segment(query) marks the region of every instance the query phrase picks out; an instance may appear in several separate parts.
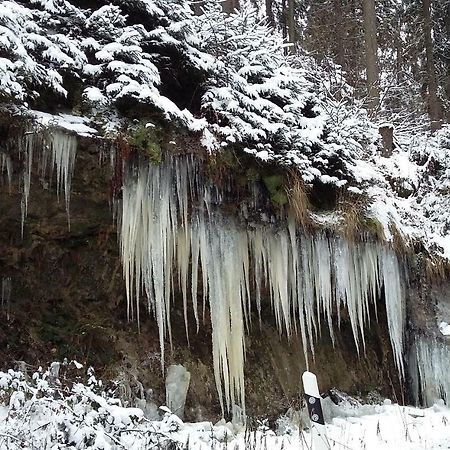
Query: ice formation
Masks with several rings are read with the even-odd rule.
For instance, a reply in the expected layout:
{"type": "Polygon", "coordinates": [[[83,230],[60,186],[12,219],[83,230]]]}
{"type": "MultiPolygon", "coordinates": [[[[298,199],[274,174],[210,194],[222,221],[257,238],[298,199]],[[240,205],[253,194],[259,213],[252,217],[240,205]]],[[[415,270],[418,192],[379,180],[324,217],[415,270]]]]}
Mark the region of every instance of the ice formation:
{"type": "Polygon", "coordinates": [[[77,141],[76,137],[56,129],[45,135],[36,131],[25,133],[21,143],[21,152],[24,166],[21,183],[22,185],[22,199],[21,203],[22,219],[21,228],[23,237],[24,223],[27,215],[33,169],[33,165],[37,162],[39,169],[39,174],[44,184],[47,177],[53,178],[54,171],[56,174],[56,190],[59,201],[61,191],[64,191],[64,196],[68,223],[70,228],[70,215],[69,210],[70,200],[71,182],[74,170],[77,146],[77,141]]]}
{"type": "Polygon", "coordinates": [[[12,162],[9,154],[2,152],[0,152],[0,174],[2,174],[6,173],[7,178],[8,182],[9,190],[11,190],[12,174],[12,162]]]}
{"type": "Polygon", "coordinates": [[[69,209],[70,201],[71,183],[74,170],[77,146],[77,140],[75,136],[59,131],[51,133],[50,145],[51,157],[50,168],[51,172],[56,171],[56,187],[58,199],[61,191],[64,191],[64,197],[68,221],[70,227],[70,214],[69,209]]]}
{"type": "Polygon", "coordinates": [[[416,336],[412,345],[410,352],[410,362],[409,366],[412,385],[412,391],[413,397],[417,405],[432,406],[437,400],[442,399],[448,404],[450,400],[450,347],[445,339],[439,339],[429,336],[416,336]]]}
{"type": "Polygon", "coordinates": [[[129,315],[139,318],[139,302],[144,292],[148,300],[149,309],[155,314],[159,330],[162,365],[164,361],[164,339],[171,339],[170,322],[170,304],[175,284],[181,290],[187,331],[189,298],[192,302],[192,311],[198,327],[201,322],[197,301],[198,285],[202,287],[203,318],[208,304],[211,318],[215,378],[222,409],[230,410],[233,404],[244,405],[244,387],[245,331],[249,326],[253,306],[260,312],[263,292],[268,294],[278,330],[287,334],[300,333],[306,360],[309,348],[314,355],[314,342],[321,329],[322,317],[326,320],[332,339],[334,335],[333,325],[339,325],[339,312],[342,306],[347,307],[358,353],[365,348],[364,330],[370,319],[370,311],[376,311],[375,303],[384,291],[390,336],[398,372],[403,376],[404,291],[400,264],[394,251],[376,242],[351,242],[325,233],[306,234],[297,230],[293,222],[277,227],[273,225],[242,226],[237,219],[224,216],[214,206],[221,201],[219,192],[202,177],[198,162],[191,156],[167,157],[159,166],[141,162],[128,163],[125,171],[120,222],[120,241],[129,315]]]}

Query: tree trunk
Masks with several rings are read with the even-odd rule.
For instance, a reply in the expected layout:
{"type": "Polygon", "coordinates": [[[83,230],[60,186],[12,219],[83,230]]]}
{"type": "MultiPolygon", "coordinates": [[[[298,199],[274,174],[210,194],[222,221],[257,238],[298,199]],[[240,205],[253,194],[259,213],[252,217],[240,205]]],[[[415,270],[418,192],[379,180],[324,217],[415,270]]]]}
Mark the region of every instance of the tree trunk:
{"type": "Polygon", "coordinates": [[[402,109],[402,97],[401,93],[403,92],[402,85],[404,80],[403,63],[403,46],[401,33],[403,21],[402,11],[397,9],[396,11],[395,30],[393,38],[394,38],[395,58],[395,81],[396,85],[393,92],[389,96],[388,100],[389,102],[389,106],[393,111],[398,112],[402,109]]]}
{"type": "Polygon", "coordinates": [[[276,26],[275,21],[273,7],[273,0],[265,0],[265,4],[266,14],[267,19],[270,26],[275,29],[276,26]]]}
{"type": "Polygon", "coordinates": [[[289,42],[291,45],[290,50],[291,54],[295,54],[296,52],[296,39],[295,6],[295,0],[288,0],[287,22],[288,24],[288,36],[289,42]]]}
{"type": "Polygon", "coordinates": [[[344,21],[342,7],[342,0],[334,0],[334,15],[335,19],[334,34],[335,39],[334,44],[334,51],[337,64],[341,66],[345,70],[344,66],[345,64],[345,59],[344,36],[344,30],[345,26],[344,21]]]}
{"type": "Polygon", "coordinates": [[[228,14],[232,13],[236,10],[238,10],[240,9],[239,0],[225,0],[223,4],[223,11],[228,14]]]}
{"type": "Polygon", "coordinates": [[[379,72],[377,50],[378,49],[376,31],[377,33],[376,19],[375,4],[374,0],[363,0],[364,27],[365,45],[366,68],[367,74],[366,80],[368,96],[368,106],[370,111],[375,111],[379,105],[379,72]]]}
{"type": "MultiPolygon", "coordinates": [[[[282,17],[281,21],[282,31],[283,40],[286,42],[288,36],[287,27],[287,13],[286,0],[282,0],[282,17]]],[[[286,55],[287,54],[287,50],[286,47],[284,51],[286,55]]]]}
{"type": "MultiPolygon", "coordinates": [[[[445,63],[446,65],[446,75],[444,85],[444,90],[447,102],[447,107],[442,112],[445,117],[447,123],[450,123],[450,109],[448,105],[450,101],[450,57],[447,58],[445,63]]],[[[448,40],[447,49],[450,54],[450,1],[446,4],[446,9],[444,14],[445,20],[444,19],[445,27],[445,34],[448,40]]]]}
{"type": "Polygon", "coordinates": [[[441,124],[441,106],[437,94],[437,84],[436,75],[433,52],[433,46],[431,18],[431,0],[423,0],[422,4],[423,24],[423,29],[425,48],[426,59],[427,89],[427,107],[431,123],[431,129],[436,130],[440,128],[441,124]]]}
{"type": "Polygon", "coordinates": [[[393,127],[389,125],[385,126],[387,125],[379,127],[379,132],[382,138],[382,146],[383,144],[382,156],[387,158],[392,156],[392,153],[394,149],[394,131],[393,127]]]}

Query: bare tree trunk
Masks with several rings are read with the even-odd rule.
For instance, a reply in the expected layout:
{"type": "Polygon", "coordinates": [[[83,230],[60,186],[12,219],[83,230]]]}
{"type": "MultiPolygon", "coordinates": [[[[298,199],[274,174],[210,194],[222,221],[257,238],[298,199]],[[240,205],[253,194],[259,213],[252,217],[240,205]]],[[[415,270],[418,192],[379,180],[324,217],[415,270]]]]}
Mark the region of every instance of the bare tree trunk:
{"type": "Polygon", "coordinates": [[[239,10],[240,6],[239,4],[239,0],[225,0],[223,4],[223,11],[228,14],[232,13],[236,10],[239,10]]]}
{"type": "Polygon", "coordinates": [[[367,76],[366,80],[368,95],[368,106],[371,111],[375,111],[379,105],[379,72],[377,50],[378,49],[376,31],[377,33],[376,19],[375,4],[374,0],[363,0],[364,27],[366,66],[367,76]]]}
{"type": "Polygon", "coordinates": [[[403,17],[401,11],[397,10],[396,15],[394,39],[395,57],[395,82],[396,84],[395,89],[389,97],[389,105],[393,110],[397,112],[401,110],[402,103],[401,100],[402,85],[404,80],[403,65],[403,47],[401,35],[403,17]]]}
{"type": "Polygon", "coordinates": [[[425,46],[426,62],[427,84],[427,103],[428,111],[431,122],[431,129],[434,130],[441,128],[441,108],[437,93],[437,84],[436,75],[433,52],[433,41],[431,31],[431,0],[423,0],[422,4],[423,24],[423,29],[425,46]]]}
{"type": "MultiPolygon", "coordinates": [[[[283,40],[286,42],[288,36],[287,27],[287,13],[286,0],[282,0],[282,22],[281,20],[282,32],[283,40]]],[[[287,50],[285,47],[285,54],[287,54],[287,50]]]]}
{"type": "Polygon", "coordinates": [[[350,19],[347,38],[348,40],[346,47],[350,56],[346,61],[345,65],[345,69],[347,73],[347,78],[350,84],[355,90],[355,95],[359,97],[365,94],[367,88],[362,86],[362,82],[360,74],[361,70],[365,67],[365,62],[362,61],[363,55],[361,49],[361,42],[365,38],[361,36],[360,15],[360,0],[348,0],[349,7],[348,16],[350,19]]]}
{"type": "MultiPolygon", "coordinates": [[[[447,72],[444,88],[445,93],[447,102],[450,102],[450,60],[447,60],[447,67],[446,74],[447,72]]],[[[445,30],[446,34],[450,39],[450,1],[446,5],[445,20],[445,30]]],[[[445,116],[447,122],[450,122],[450,108],[447,107],[443,112],[445,116]]]]}
{"type": "Polygon", "coordinates": [[[288,35],[289,43],[291,44],[290,51],[293,54],[297,53],[296,52],[296,47],[295,47],[297,39],[296,38],[296,34],[295,11],[295,0],[288,0],[287,22],[288,26],[288,35]]]}
{"type": "Polygon", "coordinates": [[[334,51],[337,64],[339,64],[344,70],[345,60],[344,35],[344,21],[342,7],[342,0],[334,0],[334,15],[335,19],[334,34],[335,38],[334,45],[334,51]]]}
{"type": "Polygon", "coordinates": [[[275,21],[273,7],[273,0],[265,0],[265,4],[266,14],[267,19],[270,26],[275,29],[276,26],[275,21]]]}

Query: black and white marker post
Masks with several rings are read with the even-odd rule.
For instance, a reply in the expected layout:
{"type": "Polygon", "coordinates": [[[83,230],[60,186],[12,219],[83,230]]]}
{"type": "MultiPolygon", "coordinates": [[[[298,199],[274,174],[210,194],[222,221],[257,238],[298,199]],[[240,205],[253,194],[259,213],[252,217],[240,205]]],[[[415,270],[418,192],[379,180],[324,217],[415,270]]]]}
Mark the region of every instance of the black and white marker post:
{"type": "Polygon", "coordinates": [[[323,413],[321,402],[321,398],[318,387],[316,375],[309,371],[305,371],[302,376],[302,380],[305,394],[304,394],[311,422],[311,426],[310,430],[311,434],[311,450],[330,450],[330,445],[326,434],[326,430],[323,413]]]}

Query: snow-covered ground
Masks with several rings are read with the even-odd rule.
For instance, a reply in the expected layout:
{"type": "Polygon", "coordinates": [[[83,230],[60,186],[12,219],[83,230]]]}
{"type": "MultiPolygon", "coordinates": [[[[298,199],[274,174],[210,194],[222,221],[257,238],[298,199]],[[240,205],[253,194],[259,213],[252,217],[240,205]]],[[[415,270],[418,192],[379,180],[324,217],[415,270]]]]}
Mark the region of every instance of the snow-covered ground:
{"type": "MultiPolygon", "coordinates": [[[[160,408],[160,420],[148,420],[142,409],[123,407],[112,391],[105,388],[91,373],[85,383],[71,383],[57,379],[59,366],[48,371],[39,370],[29,377],[14,371],[0,372],[0,450],[8,450],[18,448],[47,450],[68,449],[199,449],[254,449],[314,449],[304,412],[291,412],[278,420],[276,430],[269,429],[265,421],[257,421],[247,432],[243,427],[222,421],[214,425],[210,422],[184,423],[164,406],[160,408]]],[[[450,409],[441,403],[427,409],[400,406],[387,400],[378,404],[361,404],[355,401],[344,400],[337,407],[328,397],[323,403],[330,449],[380,449],[413,450],[450,448],[450,409]]],[[[65,372],[60,379],[66,379],[65,372]]],[[[75,364],[78,371],[81,365],[75,364]]]]}

